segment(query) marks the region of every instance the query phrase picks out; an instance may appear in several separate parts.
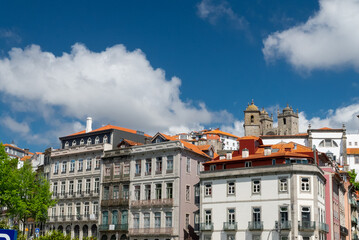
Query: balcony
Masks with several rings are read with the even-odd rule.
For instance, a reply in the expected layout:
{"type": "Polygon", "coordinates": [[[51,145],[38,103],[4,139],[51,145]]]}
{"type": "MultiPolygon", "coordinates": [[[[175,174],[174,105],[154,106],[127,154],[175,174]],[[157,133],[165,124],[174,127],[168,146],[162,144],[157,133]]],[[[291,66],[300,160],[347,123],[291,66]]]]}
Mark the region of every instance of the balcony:
{"type": "Polygon", "coordinates": [[[298,227],[300,231],[314,231],[316,227],[316,223],[313,221],[298,221],[298,227]]]}
{"type": "Polygon", "coordinates": [[[58,217],[56,216],[50,216],[49,218],[49,222],[53,222],[57,221],[58,217]]]}
{"type": "Polygon", "coordinates": [[[340,226],[340,232],[342,236],[348,236],[348,229],[346,227],[340,226]]]}
{"type": "Polygon", "coordinates": [[[101,224],[103,225],[99,225],[99,231],[128,231],[128,224],[111,224],[113,225],[105,224],[101,224]]]}
{"type": "Polygon", "coordinates": [[[237,230],[237,222],[224,222],[223,225],[223,230],[229,231],[233,231],[237,230]]]}
{"type": "Polygon", "coordinates": [[[248,222],[248,229],[251,231],[259,231],[263,229],[263,222],[261,221],[255,221],[251,222],[248,222]]]}
{"type": "Polygon", "coordinates": [[[329,232],[329,228],[328,224],[324,223],[319,223],[319,231],[322,231],[328,233],[329,232]]]}
{"type": "Polygon", "coordinates": [[[101,200],[101,206],[127,206],[129,205],[129,201],[128,199],[120,198],[119,199],[115,199],[101,200]]]}
{"type": "Polygon", "coordinates": [[[275,223],[276,227],[277,225],[279,229],[284,230],[291,230],[291,221],[282,221],[280,222],[276,221],[275,223]]]}
{"type": "Polygon", "coordinates": [[[173,228],[131,228],[133,229],[129,229],[129,235],[132,236],[169,236],[173,234],[173,228]]]}
{"type": "Polygon", "coordinates": [[[200,226],[200,231],[213,231],[213,223],[201,223],[200,226]]]}
{"type": "Polygon", "coordinates": [[[173,204],[173,199],[154,199],[152,200],[143,200],[131,201],[131,207],[137,208],[146,207],[157,207],[168,206],[172,206],[173,204]]]}

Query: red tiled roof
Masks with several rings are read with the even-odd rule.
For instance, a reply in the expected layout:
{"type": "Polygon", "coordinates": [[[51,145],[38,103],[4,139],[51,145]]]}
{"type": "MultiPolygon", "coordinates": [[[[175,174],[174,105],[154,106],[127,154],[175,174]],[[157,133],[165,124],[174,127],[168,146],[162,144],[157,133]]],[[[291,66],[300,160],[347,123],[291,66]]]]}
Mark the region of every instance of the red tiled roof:
{"type": "Polygon", "coordinates": [[[209,158],[210,158],[209,156],[202,151],[195,145],[192,144],[185,141],[180,140],[180,141],[183,145],[186,148],[191,150],[196,153],[206,157],[209,158]]]}
{"type": "Polygon", "coordinates": [[[228,136],[236,138],[240,138],[239,137],[229,133],[221,131],[222,130],[214,129],[216,130],[213,130],[209,131],[203,133],[205,134],[215,134],[228,136]]]}
{"type": "Polygon", "coordinates": [[[324,128],[319,128],[319,130],[331,130],[333,128],[326,127],[322,127],[324,128]]]}
{"type": "MultiPolygon", "coordinates": [[[[137,134],[137,131],[135,130],[125,128],[121,127],[115,126],[109,124],[107,125],[102,127],[91,131],[88,133],[91,133],[105,130],[114,129],[131,133],[136,134],[137,134]]],[[[86,131],[85,130],[81,131],[67,136],[74,136],[86,133],[86,131]]],[[[147,137],[153,137],[147,134],[143,134],[147,137]]]]}
{"type": "Polygon", "coordinates": [[[134,146],[143,145],[143,143],[141,143],[133,141],[126,139],[124,139],[123,142],[125,142],[129,144],[130,146],[134,146]]]}
{"type": "Polygon", "coordinates": [[[207,150],[213,145],[199,145],[197,146],[201,151],[205,150],[207,150]]]}

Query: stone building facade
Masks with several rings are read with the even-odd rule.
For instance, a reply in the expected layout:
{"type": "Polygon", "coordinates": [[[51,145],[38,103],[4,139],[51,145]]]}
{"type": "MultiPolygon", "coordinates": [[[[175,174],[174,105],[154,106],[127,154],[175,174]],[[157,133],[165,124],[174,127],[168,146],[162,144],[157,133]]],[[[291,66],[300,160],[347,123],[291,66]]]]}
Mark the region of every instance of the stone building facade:
{"type": "Polygon", "coordinates": [[[248,106],[244,112],[244,124],[245,136],[275,135],[294,135],[299,133],[298,119],[299,121],[298,110],[295,113],[292,108],[287,105],[287,107],[283,109],[281,114],[278,109],[277,115],[278,123],[278,127],[273,127],[273,115],[269,116],[268,112],[263,109],[260,111],[253,101],[248,106]]]}

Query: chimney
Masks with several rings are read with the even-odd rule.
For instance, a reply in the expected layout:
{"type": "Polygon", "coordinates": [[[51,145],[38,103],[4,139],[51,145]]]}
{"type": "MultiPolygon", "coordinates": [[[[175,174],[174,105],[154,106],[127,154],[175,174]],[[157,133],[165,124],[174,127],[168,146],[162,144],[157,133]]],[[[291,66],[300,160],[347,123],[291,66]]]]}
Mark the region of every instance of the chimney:
{"type": "Polygon", "coordinates": [[[242,158],[246,158],[249,157],[249,150],[246,148],[242,150],[242,158]]]}
{"type": "Polygon", "coordinates": [[[86,133],[93,131],[92,130],[92,118],[91,117],[87,117],[86,128],[86,133]]]}
{"type": "Polygon", "coordinates": [[[264,156],[268,156],[271,155],[271,148],[269,147],[265,147],[264,152],[264,156]]]}

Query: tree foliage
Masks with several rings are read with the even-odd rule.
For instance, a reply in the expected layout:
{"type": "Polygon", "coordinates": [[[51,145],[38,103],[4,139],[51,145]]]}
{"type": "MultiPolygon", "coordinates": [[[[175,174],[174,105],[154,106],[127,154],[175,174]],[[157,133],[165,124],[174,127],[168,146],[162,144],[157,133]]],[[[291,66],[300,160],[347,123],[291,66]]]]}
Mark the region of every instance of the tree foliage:
{"type": "Polygon", "coordinates": [[[28,218],[32,218],[37,222],[45,221],[47,217],[47,212],[48,208],[54,205],[55,201],[51,199],[50,185],[43,175],[32,171],[32,167],[29,162],[25,162],[23,166],[18,169],[18,160],[10,158],[6,153],[4,146],[0,143],[0,205],[7,207],[7,214],[8,216],[25,224],[28,218]]]}
{"type": "Polygon", "coordinates": [[[349,174],[350,180],[349,180],[352,185],[354,186],[355,190],[357,190],[358,192],[359,188],[359,183],[355,181],[357,174],[353,168],[352,170],[348,172],[349,174]]]}

